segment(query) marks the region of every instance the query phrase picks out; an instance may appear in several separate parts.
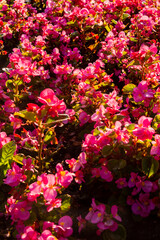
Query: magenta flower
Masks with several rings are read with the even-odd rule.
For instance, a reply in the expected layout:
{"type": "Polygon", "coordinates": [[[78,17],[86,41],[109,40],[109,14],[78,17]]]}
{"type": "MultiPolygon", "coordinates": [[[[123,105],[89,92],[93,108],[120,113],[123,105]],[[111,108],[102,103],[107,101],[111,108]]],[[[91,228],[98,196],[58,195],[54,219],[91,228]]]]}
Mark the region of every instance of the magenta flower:
{"type": "Polygon", "coordinates": [[[39,240],[57,240],[57,238],[56,237],[52,235],[51,231],[47,230],[44,230],[41,235],[38,239],[39,240]]]}
{"type": "Polygon", "coordinates": [[[140,215],[142,217],[146,217],[150,214],[151,210],[153,210],[155,208],[155,204],[153,203],[152,199],[149,199],[150,196],[149,193],[142,194],[142,192],[139,196],[139,200],[137,200],[133,203],[132,208],[133,213],[137,215],[140,215]]]}
{"type": "Polygon", "coordinates": [[[121,189],[127,186],[128,185],[126,181],[126,178],[120,178],[114,182],[117,184],[117,188],[121,189]]]}
{"type": "Polygon", "coordinates": [[[55,186],[56,180],[54,175],[53,174],[49,174],[45,177],[47,177],[47,181],[48,181],[46,185],[43,186],[43,193],[45,200],[50,201],[54,200],[55,199],[57,195],[57,190],[56,192],[57,187],[55,186]]]}
{"type": "Polygon", "coordinates": [[[22,166],[23,171],[30,171],[34,172],[34,165],[32,163],[32,159],[30,158],[26,158],[28,159],[23,159],[22,163],[23,161],[23,168],[22,166]]]}
{"type": "Polygon", "coordinates": [[[90,115],[86,113],[86,112],[82,110],[79,114],[80,127],[81,126],[82,126],[90,120],[90,115]]]}
{"type": "Polygon", "coordinates": [[[157,134],[153,137],[155,137],[155,141],[152,141],[152,145],[153,145],[151,149],[150,154],[153,155],[160,156],[160,135],[158,134],[157,134]]]}
{"type": "Polygon", "coordinates": [[[38,97],[38,100],[42,103],[50,107],[51,107],[50,110],[49,109],[51,115],[55,116],[58,114],[56,113],[61,113],[65,111],[66,110],[66,106],[64,102],[62,101],[64,100],[59,100],[56,96],[53,90],[48,88],[44,90],[40,93],[40,97],[38,97]]]}
{"type": "Polygon", "coordinates": [[[88,151],[96,153],[99,152],[98,145],[97,146],[97,141],[96,137],[91,134],[87,134],[85,138],[85,140],[82,145],[82,150],[88,151]]]}
{"type": "Polygon", "coordinates": [[[43,174],[37,178],[38,181],[33,183],[29,185],[29,189],[30,191],[27,196],[28,196],[28,200],[32,201],[36,201],[35,200],[39,195],[40,197],[40,195],[42,191],[42,188],[43,190],[48,182],[47,175],[45,172],[44,174],[43,174]]]}
{"type": "Polygon", "coordinates": [[[130,176],[131,174],[131,176],[128,182],[128,187],[131,188],[135,186],[137,177],[137,173],[131,172],[130,176]]]}
{"type": "Polygon", "coordinates": [[[11,125],[12,125],[14,130],[19,129],[21,127],[22,121],[21,119],[15,118],[13,114],[10,114],[9,119],[11,121],[11,125]]]}
{"type": "Polygon", "coordinates": [[[147,139],[152,139],[152,137],[155,132],[155,130],[151,127],[150,126],[152,119],[153,118],[142,116],[141,116],[138,121],[138,125],[136,125],[134,130],[132,131],[134,135],[138,137],[138,139],[142,140],[143,141],[147,139]]]}
{"type": "Polygon", "coordinates": [[[78,232],[80,233],[83,228],[85,228],[86,224],[86,220],[81,217],[81,215],[77,217],[78,223],[78,232]]]}
{"type": "Polygon", "coordinates": [[[55,176],[56,178],[57,184],[58,184],[64,187],[65,188],[67,188],[69,186],[73,179],[74,173],[70,173],[69,171],[63,169],[62,165],[60,163],[56,165],[56,168],[57,172],[55,176]]]}
{"type": "Polygon", "coordinates": [[[79,170],[75,172],[75,182],[79,184],[82,184],[80,183],[85,182],[83,172],[80,170],[79,170]]]}
{"type": "Polygon", "coordinates": [[[12,211],[11,212],[11,218],[14,222],[15,221],[19,220],[26,221],[30,216],[29,210],[31,209],[31,207],[28,201],[22,201],[24,202],[19,202],[14,204],[13,207],[12,211]]]}
{"type": "Polygon", "coordinates": [[[95,200],[96,199],[92,198],[92,202],[91,207],[89,210],[89,212],[86,216],[85,218],[86,220],[90,221],[94,213],[97,208],[97,206],[95,202],[95,200]]]}
{"type": "Polygon", "coordinates": [[[101,166],[103,167],[100,169],[100,177],[105,180],[105,181],[110,182],[114,179],[113,178],[111,171],[109,171],[105,166],[101,166]]]}
{"type": "Polygon", "coordinates": [[[98,121],[102,120],[106,118],[105,116],[106,112],[107,112],[105,107],[102,105],[100,105],[99,109],[97,109],[95,113],[91,116],[91,120],[94,121],[98,121]]]}
{"type": "Polygon", "coordinates": [[[122,220],[120,216],[118,214],[118,207],[115,205],[114,204],[111,208],[111,213],[114,219],[116,219],[116,220],[121,222],[122,220]]]}
{"type": "Polygon", "coordinates": [[[141,215],[142,210],[143,212],[143,208],[142,204],[141,204],[136,200],[133,204],[131,208],[133,213],[136,215],[141,215]]]}
{"type": "Polygon", "coordinates": [[[71,217],[67,216],[63,216],[63,217],[59,219],[58,224],[54,229],[56,231],[58,239],[60,239],[60,237],[67,237],[71,236],[73,232],[72,225],[73,223],[71,217]]]}
{"type": "Polygon", "coordinates": [[[153,183],[150,181],[146,180],[146,181],[142,178],[139,176],[138,175],[137,180],[135,185],[137,186],[133,189],[132,194],[132,195],[136,195],[138,193],[142,190],[146,193],[148,193],[152,191],[153,183]]]}
{"type": "Polygon", "coordinates": [[[71,172],[75,172],[79,170],[80,166],[79,161],[73,158],[72,159],[68,159],[64,161],[68,164],[69,164],[69,169],[70,167],[71,172]]]}
{"type": "Polygon", "coordinates": [[[4,179],[4,183],[7,184],[12,187],[17,186],[20,182],[25,180],[27,178],[25,177],[27,176],[23,175],[22,170],[15,162],[13,162],[12,167],[12,169],[9,169],[7,172],[6,177],[8,178],[4,179]]]}
{"type": "Polygon", "coordinates": [[[90,222],[96,224],[103,221],[104,216],[105,214],[106,206],[103,204],[99,204],[97,207],[97,209],[93,214],[90,220],[90,222]]]}
{"type": "Polygon", "coordinates": [[[52,200],[47,202],[45,205],[48,206],[47,209],[48,212],[52,211],[54,208],[58,208],[62,206],[61,205],[62,200],[60,199],[54,199],[52,200]]]}
{"type": "Polygon", "coordinates": [[[40,97],[38,97],[38,99],[41,103],[51,106],[53,106],[58,99],[55,94],[53,90],[48,88],[44,90],[40,93],[40,97]]]}
{"type": "Polygon", "coordinates": [[[11,141],[11,139],[9,136],[8,138],[6,132],[0,132],[0,148],[2,148],[2,146],[11,141]]]}
{"type": "Polygon", "coordinates": [[[26,228],[25,226],[24,232],[21,236],[21,239],[24,240],[37,240],[38,238],[38,234],[39,236],[38,232],[35,231],[32,227],[28,226],[26,228]]]}
{"type": "Polygon", "coordinates": [[[154,94],[154,92],[150,89],[148,89],[147,82],[145,81],[141,81],[138,86],[139,87],[134,88],[133,93],[133,97],[135,102],[139,102],[145,100],[145,99],[149,99],[153,98],[154,94]]]}

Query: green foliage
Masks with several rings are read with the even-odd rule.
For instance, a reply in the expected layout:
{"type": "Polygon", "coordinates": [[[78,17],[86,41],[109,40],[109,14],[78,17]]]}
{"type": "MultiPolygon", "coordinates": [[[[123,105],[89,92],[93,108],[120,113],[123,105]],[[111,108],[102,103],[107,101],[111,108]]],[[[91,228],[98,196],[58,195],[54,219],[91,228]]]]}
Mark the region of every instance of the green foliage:
{"type": "Polygon", "coordinates": [[[34,122],[36,121],[36,113],[25,110],[21,110],[23,111],[15,112],[14,114],[15,116],[19,116],[27,120],[34,122]]]}
{"type": "Polygon", "coordinates": [[[156,172],[157,174],[157,172],[159,168],[159,162],[153,158],[144,158],[142,161],[142,171],[149,177],[153,176],[156,172]]]}
{"type": "Polygon", "coordinates": [[[119,224],[118,227],[118,229],[114,232],[107,230],[106,229],[103,233],[103,240],[126,240],[126,231],[124,227],[122,226],[124,225],[119,224]]]}
{"type": "Polygon", "coordinates": [[[7,172],[7,171],[10,167],[13,157],[14,153],[16,149],[16,144],[12,141],[4,145],[3,146],[0,150],[0,186],[3,182],[3,180],[7,172]]]}
{"type": "Polygon", "coordinates": [[[124,94],[132,93],[134,88],[137,86],[134,84],[128,84],[124,86],[122,90],[124,94]]]}
{"type": "Polygon", "coordinates": [[[68,194],[66,194],[62,196],[62,202],[61,209],[63,212],[67,212],[70,208],[71,204],[71,196],[68,194]]]}
{"type": "Polygon", "coordinates": [[[113,149],[113,146],[111,145],[108,145],[104,146],[102,150],[102,154],[104,157],[108,156],[112,153],[113,149]]]}
{"type": "Polygon", "coordinates": [[[107,165],[109,170],[112,171],[121,169],[125,167],[126,165],[126,160],[122,159],[111,159],[109,160],[107,165]]]}

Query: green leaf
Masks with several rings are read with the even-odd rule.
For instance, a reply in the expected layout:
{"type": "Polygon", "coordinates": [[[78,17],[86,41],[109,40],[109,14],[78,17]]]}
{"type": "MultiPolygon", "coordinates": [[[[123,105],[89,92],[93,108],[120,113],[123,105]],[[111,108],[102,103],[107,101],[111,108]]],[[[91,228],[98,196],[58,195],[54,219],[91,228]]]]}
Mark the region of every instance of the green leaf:
{"type": "Polygon", "coordinates": [[[160,114],[157,114],[154,119],[154,121],[157,121],[155,122],[160,123],[160,114]]]}
{"type": "Polygon", "coordinates": [[[23,165],[22,160],[23,162],[24,156],[23,154],[17,154],[13,156],[13,161],[14,161],[19,164],[22,165],[23,165]]]}
{"type": "Polygon", "coordinates": [[[159,162],[153,158],[152,159],[148,158],[143,158],[142,163],[142,171],[149,177],[153,176],[158,170],[159,168],[159,162]]]}
{"type": "Polygon", "coordinates": [[[48,118],[45,124],[44,122],[44,125],[48,127],[54,126],[56,123],[64,122],[62,121],[67,120],[69,119],[69,116],[66,114],[59,114],[58,117],[53,118],[51,117],[48,118]]]}
{"type": "Polygon", "coordinates": [[[48,142],[52,140],[54,137],[55,136],[52,130],[49,131],[48,130],[44,138],[44,142],[48,142]]]}
{"type": "Polygon", "coordinates": [[[21,110],[23,111],[15,112],[14,114],[15,116],[19,116],[27,120],[29,120],[33,122],[37,121],[36,120],[36,113],[25,110],[21,110]]]}
{"type": "Polygon", "coordinates": [[[100,133],[99,129],[97,128],[95,128],[93,134],[95,136],[99,135],[100,133]]]}
{"type": "Polygon", "coordinates": [[[117,23],[118,22],[114,19],[112,19],[111,22],[116,25],[117,23]]]}
{"type": "Polygon", "coordinates": [[[71,196],[67,194],[63,196],[62,199],[64,198],[63,202],[62,200],[61,210],[66,212],[67,211],[70,209],[71,203],[71,196]]]}
{"type": "Polygon", "coordinates": [[[7,165],[13,158],[14,153],[16,149],[16,144],[12,141],[8,143],[3,146],[0,150],[0,162],[1,166],[3,162],[4,165],[7,165]]]}
{"type": "Polygon", "coordinates": [[[126,117],[122,115],[114,115],[113,120],[112,118],[113,122],[114,122],[122,120],[122,119],[126,117]]]}
{"type": "Polygon", "coordinates": [[[135,127],[135,124],[131,124],[126,127],[129,132],[133,131],[135,127]]]}
{"type": "Polygon", "coordinates": [[[131,40],[129,41],[137,42],[139,40],[136,38],[132,37],[128,38],[131,40]]]}
{"type": "Polygon", "coordinates": [[[110,159],[108,162],[107,166],[110,171],[118,170],[124,168],[126,165],[126,160],[122,159],[110,159]]]}
{"type": "Polygon", "coordinates": [[[0,150],[0,185],[3,184],[3,180],[6,175],[7,171],[10,167],[11,162],[13,158],[14,153],[16,149],[16,144],[12,141],[8,143],[3,146],[0,150]]]}
{"type": "Polygon", "coordinates": [[[130,17],[131,15],[127,13],[123,13],[123,20],[125,20],[125,19],[130,17]]]}
{"type": "Polygon", "coordinates": [[[103,240],[126,240],[126,230],[123,225],[119,224],[118,227],[118,228],[115,232],[109,231],[111,230],[106,230],[104,231],[102,237],[103,235],[103,240]]]}
{"type": "Polygon", "coordinates": [[[77,26],[77,22],[75,21],[70,21],[66,23],[68,24],[66,25],[71,26],[77,26]]]}
{"type": "Polygon", "coordinates": [[[104,146],[102,150],[102,154],[104,157],[108,156],[112,153],[113,149],[113,146],[109,145],[105,145],[107,146],[104,146]]]}
{"type": "Polygon", "coordinates": [[[125,93],[132,93],[134,88],[137,86],[134,84],[128,84],[124,86],[122,90],[124,94],[125,93]]]}
{"type": "Polygon", "coordinates": [[[13,90],[13,81],[10,79],[6,81],[6,87],[12,90],[13,90]]]}
{"type": "Polygon", "coordinates": [[[105,26],[105,28],[107,31],[108,32],[112,31],[111,30],[108,25],[107,23],[105,26]]]}

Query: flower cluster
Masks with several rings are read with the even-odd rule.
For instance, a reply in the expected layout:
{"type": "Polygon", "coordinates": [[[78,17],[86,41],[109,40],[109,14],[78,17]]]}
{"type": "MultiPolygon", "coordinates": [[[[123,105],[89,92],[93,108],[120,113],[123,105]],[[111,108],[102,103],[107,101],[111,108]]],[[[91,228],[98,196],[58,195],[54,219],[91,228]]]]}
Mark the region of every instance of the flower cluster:
{"type": "Polygon", "coordinates": [[[0,4],[0,99],[0,173],[0,185],[7,184],[10,189],[7,196],[7,201],[2,207],[10,218],[15,230],[13,234],[18,239],[36,239],[40,240],[77,238],[76,223],[78,218],[79,224],[79,236],[87,227],[88,222],[96,226],[97,234],[102,234],[105,240],[110,232],[114,237],[121,226],[121,218],[118,214],[119,198],[123,200],[122,208],[128,203],[133,213],[142,217],[147,217],[154,210],[155,214],[160,208],[159,184],[160,136],[160,45],[158,40],[160,36],[160,14],[158,1],[152,0],[139,1],[121,0],[76,0],[48,1],[2,0],[0,4]],[[88,214],[78,212],[89,205],[92,200],[91,208],[88,214]]]}

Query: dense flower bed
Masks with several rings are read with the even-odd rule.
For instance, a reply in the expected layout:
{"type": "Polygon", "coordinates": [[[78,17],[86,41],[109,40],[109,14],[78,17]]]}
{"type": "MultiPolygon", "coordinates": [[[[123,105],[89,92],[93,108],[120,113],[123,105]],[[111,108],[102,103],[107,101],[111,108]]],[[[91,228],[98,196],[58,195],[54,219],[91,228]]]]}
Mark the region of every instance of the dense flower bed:
{"type": "Polygon", "coordinates": [[[14,238],[28,240],[75,239],[92,226],[97,235],[106,239],[121,239],[126,238],[123,222],[119,212],[119,207],[129,205],[132,213],[142,218],[147,217],[153,212],[159,215],[160,207],[159,182],[160,176],[159,164],[160,156],[160,50],[160,3],[155,0],[61,0],[33,1],[17,0],[0,0],[0,50],[1,54],[0,91],[1,100],[0,111],[0,186],[8,185],[8,200],[0,199],[2,212],[6,211],[6,215],[12,220],[14,238]],[[85,212],[78,211],[84,202],[89,211],[85,212]]]}

